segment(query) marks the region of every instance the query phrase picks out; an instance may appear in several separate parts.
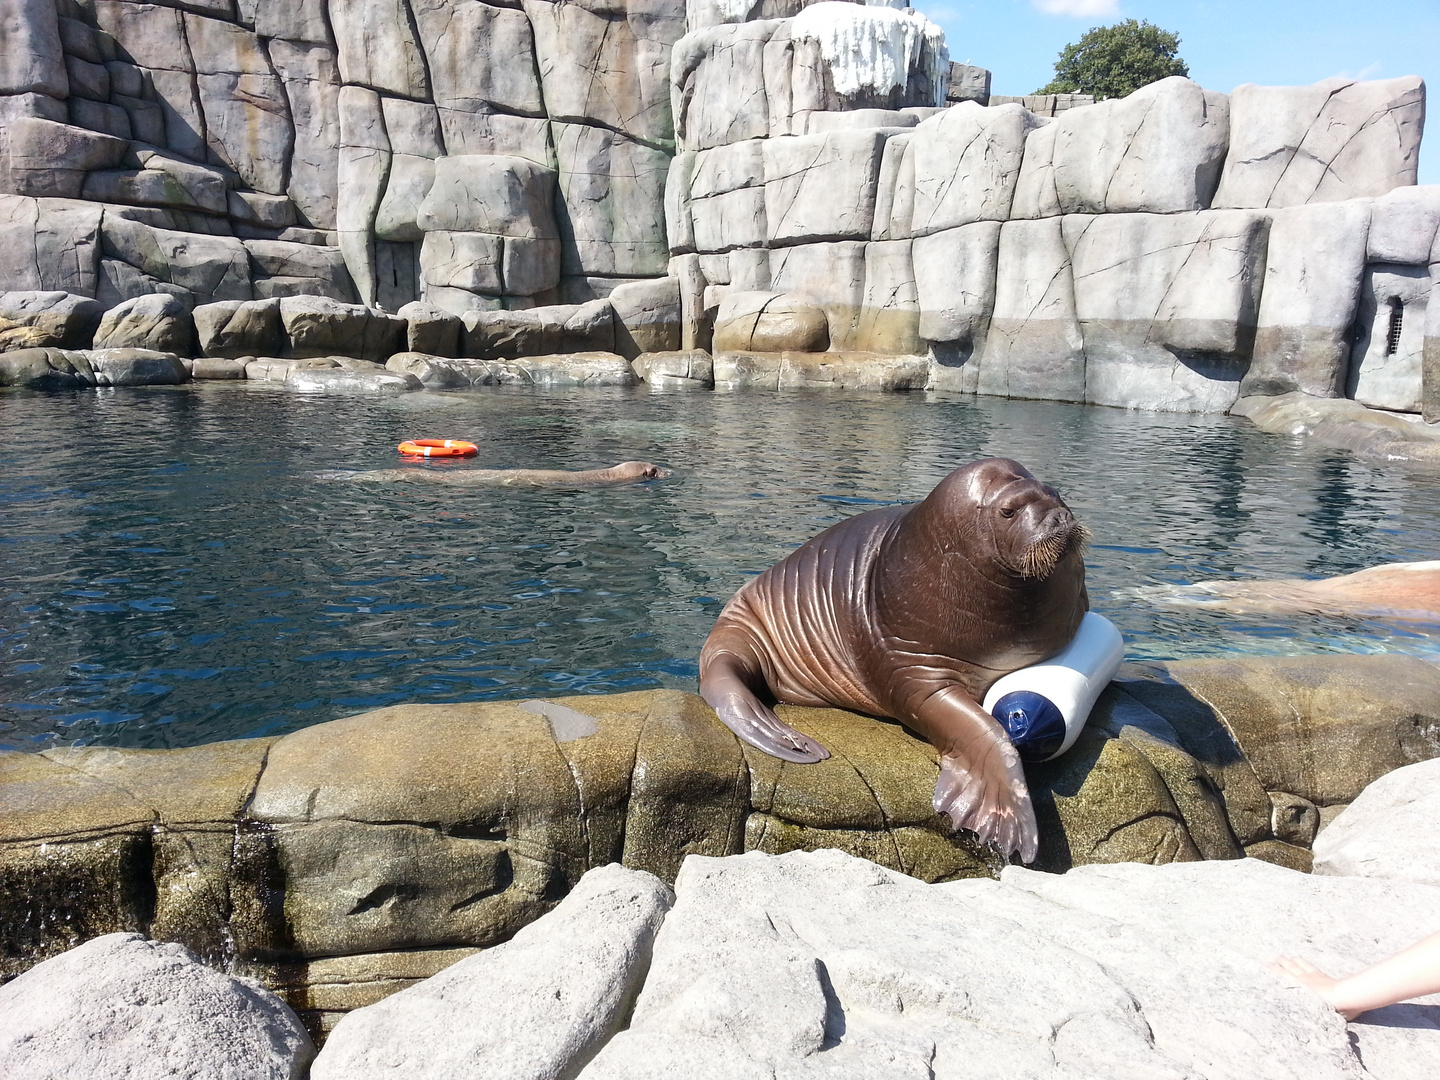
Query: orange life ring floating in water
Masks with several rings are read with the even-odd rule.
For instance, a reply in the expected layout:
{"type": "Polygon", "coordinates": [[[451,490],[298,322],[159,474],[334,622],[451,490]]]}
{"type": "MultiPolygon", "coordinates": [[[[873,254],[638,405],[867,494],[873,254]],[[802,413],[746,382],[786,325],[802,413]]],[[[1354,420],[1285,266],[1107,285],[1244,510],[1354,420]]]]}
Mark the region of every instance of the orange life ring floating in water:
{"type": "Polygon", "coordinates": [[[446,440],[421,439],[404,441],[396,447],[401,454],[428,457],[467,457],[479,453],[476,444],[460,440],[446,440]]]}

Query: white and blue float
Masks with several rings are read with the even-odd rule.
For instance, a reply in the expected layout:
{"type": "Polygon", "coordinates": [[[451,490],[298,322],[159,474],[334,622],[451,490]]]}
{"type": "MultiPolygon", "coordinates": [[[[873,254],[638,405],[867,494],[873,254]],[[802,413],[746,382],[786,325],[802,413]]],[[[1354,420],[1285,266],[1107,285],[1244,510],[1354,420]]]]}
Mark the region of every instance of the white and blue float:
{"type": "Polygon", "coordinates": [[[1005,728],[1024,762],[1050,761],[1066,752],[1078,738],[1099,695],[1110,682],[1123,659],[1125,642],[1111,621],[1093,612],[1086,612],[1072,642],[1058,654],[1041,663],[1011,673],[996,681],[986,695],[982,706],[1005,728]]]}

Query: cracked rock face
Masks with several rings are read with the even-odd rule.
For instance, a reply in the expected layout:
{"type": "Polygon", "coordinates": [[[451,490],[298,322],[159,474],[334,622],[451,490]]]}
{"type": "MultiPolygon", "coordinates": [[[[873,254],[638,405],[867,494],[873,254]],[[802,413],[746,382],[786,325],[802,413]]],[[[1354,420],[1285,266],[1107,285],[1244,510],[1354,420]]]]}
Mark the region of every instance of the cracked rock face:
{"type": "Polygon", "coordinates": [[[1416,77],[1370,82],[1334,78],[1306,87],[1239,86],[1232,95],[1231,146],[1214,204],[1218,207],[1283,207],[1381,195],[1397,187],[1415,184],[1418,165],[1418,135],[1424,119],[1424,83],[1416,77]]]}

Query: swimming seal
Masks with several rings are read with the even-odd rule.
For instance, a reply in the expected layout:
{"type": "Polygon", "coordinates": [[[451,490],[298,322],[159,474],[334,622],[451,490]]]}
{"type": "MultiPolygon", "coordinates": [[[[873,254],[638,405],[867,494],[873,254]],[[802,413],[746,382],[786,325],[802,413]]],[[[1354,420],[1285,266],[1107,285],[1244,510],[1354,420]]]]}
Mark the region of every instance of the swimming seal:
{"type": "Polygon", "coordinates": [[[576,471],[531,469],[483,469],[465,468],[443,471],[415,468],[372,470],[355,473],[332,472],[320,474],[323,479],[339,479],[363,482],[406,482],[458,487],[505,487],[588,488],[624,485],[671,477],[671,471],[655,464],[638,461],[626,461],[608,468],[576,471]]]}
{"type": "Polygon", "coordinates": [[[769,702],[839,707],[876,716],[892,717],[926,737],[942,756],[934,797],[935,811],[1029,863],[1038,853],[1038,829],[1019,757],[1001,725],[979,705],[987,688],[1001,676],[1053,656],[1072,640],[1088,607],[1082,551],[1088,534],[1057,493],[1011,459],[984,459],[950,473],[921,503],[858,514],[827,529],[741,588],[723,609],[702,649],[699,665],[700,694],[739,738],[785,761],[808,763],[829,757],[822,745],[778,720],[769,702]]]}

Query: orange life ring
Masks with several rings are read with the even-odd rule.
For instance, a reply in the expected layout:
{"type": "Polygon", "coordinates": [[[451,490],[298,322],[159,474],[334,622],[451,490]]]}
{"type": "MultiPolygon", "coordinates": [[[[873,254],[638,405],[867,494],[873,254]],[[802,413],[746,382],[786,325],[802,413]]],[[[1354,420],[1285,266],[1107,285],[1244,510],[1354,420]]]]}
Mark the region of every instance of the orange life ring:
{"type": "Polygon", "coordinates": [[[401,454],[429,457],[466,457],[478,454],[478,446],[467,441],[453,440],[420,439],[403,441],[397,448],[401,454]]]}

